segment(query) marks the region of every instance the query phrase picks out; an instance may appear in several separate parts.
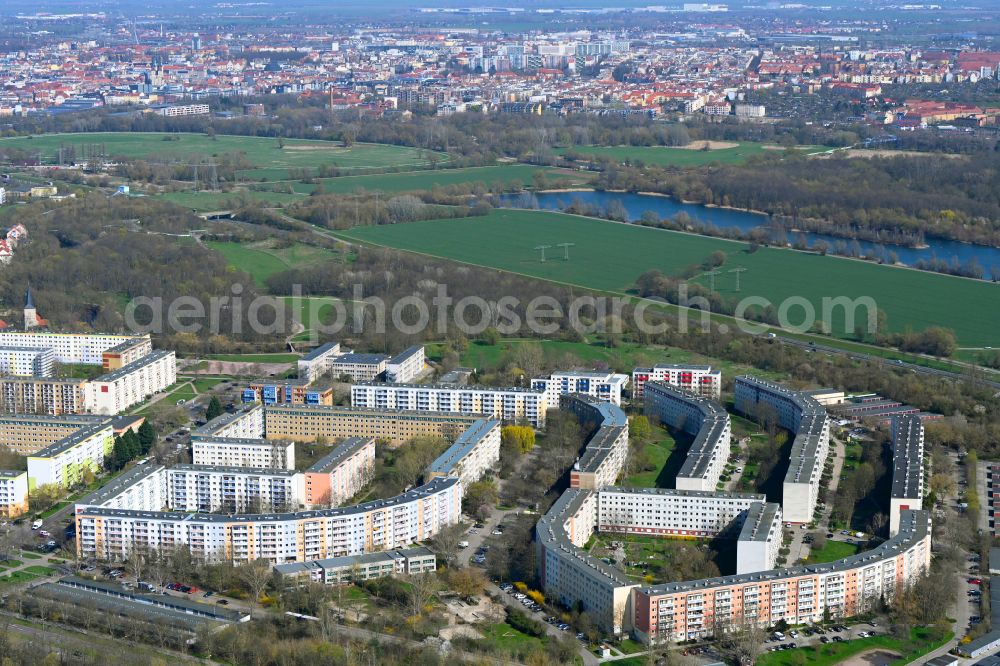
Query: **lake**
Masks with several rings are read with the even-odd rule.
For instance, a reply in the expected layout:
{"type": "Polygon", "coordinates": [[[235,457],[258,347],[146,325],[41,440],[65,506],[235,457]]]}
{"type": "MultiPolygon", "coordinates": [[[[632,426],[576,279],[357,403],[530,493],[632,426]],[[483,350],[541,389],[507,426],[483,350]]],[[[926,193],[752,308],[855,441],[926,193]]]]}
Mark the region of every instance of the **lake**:
{"type": "MultiPolygon", "coordinates": [[[[540,193],[530,195],[540,209],[561,210],[575,201],[603,209],[615,200],[621,203],[630,221],[638,221],[646,211],[651,211],[661,218],[671,218],[682,211],[693,220],[722,229],[735,228],[745,232],[768,224],[767,215],[737,210],[709,207],[703,205],[682,203],[670,197],[622,192],[583,191],[540,193]]],[[[995,272],[1000,274],[1000,248],[976,245],[943,239],[927,238],[927,248],[915,248],[891,244],[878,244],[867,241],[856,241],[863,255],[895,253],[902,264],[913,266],[921,260],[939,259],[964,265],[975,258],[988,278],[995,272]]],[[[855,241],[825,234],[805,232],[804,236],[810,246],[821,240],[833,247],[839,244],[853,245],[855,241]]],[[[502,195],[501,204],[512,207],[526,207],[523,195],[502,195]]],[[[788,232],[784,238],[791,244],[799,236],[798,232],[788,232]]]]}

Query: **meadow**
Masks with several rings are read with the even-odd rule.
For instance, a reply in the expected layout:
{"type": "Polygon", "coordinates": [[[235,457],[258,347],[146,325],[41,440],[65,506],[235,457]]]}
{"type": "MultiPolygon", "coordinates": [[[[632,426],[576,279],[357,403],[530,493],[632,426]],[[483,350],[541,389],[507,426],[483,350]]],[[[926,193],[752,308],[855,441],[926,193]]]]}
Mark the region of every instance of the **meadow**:
{"type": "Polygon", "coordinates": [[[299,266],[334,258],[338,256],[336,252],[309,245],[298,244],[285,248],[275,248],[266,243],[246,244],[231,242],[205,241],[206,246],[221,253],[230,265],[251,275],[258,286],[264,286],[267,278],[274,274],[299,266]]]}
{"type": "MultiPolygon", "coordinates": [[[[579,154],[600,158],[605,158],[620,162],[642,163],[650,165],[684,167],[694,167],[709,164],[741,164],[747,161],[750,157],[763,154],[771,149],[760,143],[743,142],[734,146],[707,150],[696,148],[685,148],[658,146],[573,146],[571,150],[579,154]]],[[[826,148],[808,146],[798,148],[807,154],[827,150],[826,148]]],[[[567,152],[566,148],[555,151],[560,154],[567,152]]]]}
{"type": "MultiPolygon", "coordinates": [[[[608,292],[626,293],[634,289],[635,280],[646,270],[657,269],[668,275],[679,275],[685,268],[702,263],[715,250],[727,255],[714,286],[722,295],[733,298],[755,297],[778,306],[793,298],[812,307],[817,314],[823,311],[823,298],[871,297],[887,317],[888,329],[895,331],[940,326],[954,330],[962,346],[996,346],[1000,339],[1000,308],[996,308],[1000,285],[834,257],[766,247],[751,253],[745,243],[544,211],[497,210],[484,217],[430,221],[352,229],[337,235],[360,242],[392,247],[608,292]],[[569,262],[555,246],[560,243],[572,243],[569,262]],[[550,245],[543,263],[539,245],[550,245]],[[734,268],[746,269],[740,273],[731,273],[734,268]],[[737,276],[741,291],[736,291],[737,276]]],[[[835,308],[830,319],[835,337],[853,337],[853,327],[845,327],[844,308],[835,308]]],[[[802,322],[804,305],[789,308],[789,321],[802,322]]],[[[709,279],[703,275],[695,278],[708,285],[709,279]]]]}
{"type": "MultiPolygon", "coordinates": [[[[505,188],[514,185],[530,186],[536,173],[541,173],[549,179],[569,178],[574,186],[586,185],[593,178],[592,174],[565,169],[514,164],[492,166],[429,170],[385,174],[346,176],[320,179],[325,193],[346,194],[361,190],[392,194],[410,191],[429,190],[436,186],[444,187],[472,183],[482,183],[488,187],[501,182],[505,188]]],[[[312,193],[318,185],[307,183],[293,183],[293,190],[299,193],[312,193]]]]}
{"type": "MultiPolygon", "coordinates": [[[[356,143],[348,148],[331,141],[283,139],[280,144],[276,138],[226,135],[209,136],[204,134],[184,133],[127,133],[109,132],[58,134],[0,139],[0,146],[21,148],[31,152],[38,152],[45,163],[57,163],[60,146],[75,146],[77,161],[83,161],[85,146],[102,146],[108,156],[161,161],[203,161],[227,153],[244,153],[254,168],[238,172],[242,180],[280,180],[289,178],[288,169],[318,168],[324,165],[334,165],[341,169],[357,169],[393,167],[421,167],[430,163],[429,154],[421,149],[401,146],[356,143]]],[[[439,163],[447,160],[447,155],[438,152],[434,157],[439,163]]]]}

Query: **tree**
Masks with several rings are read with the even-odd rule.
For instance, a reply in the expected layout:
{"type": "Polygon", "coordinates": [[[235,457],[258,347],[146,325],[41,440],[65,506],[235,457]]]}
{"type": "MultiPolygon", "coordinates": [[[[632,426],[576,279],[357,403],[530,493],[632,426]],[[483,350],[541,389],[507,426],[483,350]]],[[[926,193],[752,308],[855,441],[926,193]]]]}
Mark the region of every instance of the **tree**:
{"type": "Polygon", "coordinates": [[[455,569],[449,571],[447,580],[449,587],[455,592],[463,597],[475,597],[482,594],[487,584],[487,580],[481,569],[469,567],[463,567],[455,569]]]}
{"type": "Polygon", "coordinates": [[[496,483],[492,480],[483,480],[469,484],[465,491],[463,502],[466,513],[480,520],[486,519],[492,507],[499,501],[499,493],[496,483]]]}
{"type": "Polygon", "coordinates": [[[209,421],[223,414],[223,409],[218,397],[213,395],[206,409],[205,416],[207,421],[209,421]]]}
{"type": "Polygon", "coordinates": [[[259,603],[260,597],[267,586],[271,579],[271,566],[265,559],[258,559],[246,563],[240,566],[237,571],[239,577],[246,587],[250,597],[250,614],[253,620],[255,607],[259,603]]]}
{"type": "Polygon", "coordinates": [[[430,604],[434,595],[438,588],[438,584],[436,576],[430,573],[422,573],[411,577],[408,581],[410,585],[408,593],[409,609],[414,617],[421,615],[430,604]]]}
{"type": "Polygon", "coordinates": [[[502,442],[516,448],[519,453],[523,454],[532,450],[535,445],[535,434],[533,429],[529,426],[508,425],[503,427],[502,432],[502,442]]]}
{"type": "Polygon", "coordinates": [[[138,429],[138,433],[137,433],[142,453],[145,454],[149,452],[155,445],[157,440],[157,434],[155,429],[149,421],[144,420],[138,429]]]}
{"type": "Polygon", "coordinates": [[[630,437],[640,441],[644,441],[650,438],[652,434],[652,427],[647,416],[643,415],[632,416],[630,422],[629,433],[630,437]]]}

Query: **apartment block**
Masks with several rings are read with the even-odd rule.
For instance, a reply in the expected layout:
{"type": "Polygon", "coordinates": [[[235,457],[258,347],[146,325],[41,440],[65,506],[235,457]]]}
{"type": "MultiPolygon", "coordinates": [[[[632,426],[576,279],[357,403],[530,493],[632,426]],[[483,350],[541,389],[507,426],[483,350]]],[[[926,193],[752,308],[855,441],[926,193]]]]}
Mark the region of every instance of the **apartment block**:
{"type": "Polygon", "coordinates": [[[49,348],[15,347],[0,347],[0,374],[10,376],[45,377],[50,377],[54,371],[55,355],[53,350],[49,348]]]}
{"type": "Polygon", "coordinates": [[[520,388],[499,388],[476,386],[359,383],[352,385],[351,398],[353,406],[371,409],[414,410],[429,412],[451,412],[469,415],[480,415],[508,421],[526,421],[536,428],[544,427],[547,399],[545,393],[539,390],[520,388]]]}
{"type": "Polygon", "coordinates": [[[248,439],[259,439],[265,437],[265,412],[263,407],[259,405],[246,405],[232,413],[222,414],[194,431],[191,436],[205,436],[248,439]]]}
{"type": "Polygon", "coordinates": [[[19,455],[27,456],[35,453],[67,437],[80,429],[104,422],[106,418],[82,415],[49,416],[27,413],[29,414],[0,414],[0,445],[8,448],[19,455]]]}
{"type": "Polygon", "coordinates": [[[109,372],[116,370],[135,362],[153,351],[151,342],[148,336],[130,338],[116,345],[105,350],[102,354],[101,364],[104,371],[109,372]]]}
{"type": "Polygon", "coordinates": [[[308,386],[306,381],[301,379],[286,379],[284,380],[251,382],[249,386],[241,392],[242,403],[250,403],[259,402],[265,405],[285,404],[290,405],[333,405],[334,391],[332,387],[314,387],[308,386]]]}
{"type": "Polygon", "coordinates": [[[101,334],[60,333],[47,331],[0,331],[0,347],[44,348],[53,350],[55,362],[64,363],[103,365],[103,353],[122,344],[132,342],[136,337],[149,342],[149,335],[144,336],[101,334]]]}
{"type": "Polygon", "coordinates": [[[77,547],[79,556],[103,559],[122,559],[139,549],[159,550],[186,545],[197,560],[243,562],[263,558],[274,564],[317,560],[404,548],[432,537],[442,529],[458,522],[461,516],[462,484],[457,478],[441,478],[392,498],[377,500],[349,507],[268,514],[205,514],[171,511],[150,511],[76,505],[77,547]]]}
{"type": "Polygon", "coordinates": [[[295,586],[310,583],[317,583],[327,585],[339,585],[391,576],[403,576],[434,572],[437,566],[436,555],[425,546],[404,549],[296,563],[275,565],[274,571],[280,575],[286,586],[295,586]]]}
{"type": "Polygon", "coordinates": [[[0,470],[0,517],[11,519],[18,517],[28,512],[28,475],[26,471],[14,470],[0,470]]]}
{"type": "Polygon", "coordinates": [[[644,391],[644,406],[646,415],[664,424],[695,436],[676,478],[677,489],[708,491],[715,490],[730,455],[731,443],[731,431],[729,415],[718,403],[663,382],[648,382],[644,391]]]}
{"type": "Polygon", "coordinates": [[[765,495],[737,493],[723,493],[652,488],[627,489],[607,486],[599,491],[597,524],[599,531],[606,532],[682,537],[715,537],[732,528],[734,523],[738,521],[737,527],[742,527],[742,519],[753,504],[766,503],[765,495]]]}
{"type": "Polygon", "coordinates": [[[84,471],[88,468],[96,472],[103,467],[105,457],[111,453],[114,435],[114,429],[110,421],[85,425],[67,436],[28,456],[28,476],[29,488],[36,488],[43,485],[52,484],[68,487],[82,480],[84,471]]]}
{"type": "Polygon", "coordinates": [[[196,465],[214,465],[219,466],[282,469],[291,470],[295,469],[295,444],[289,441],[212,436],[193,434],[191,438],[192,463],[196,465]]]}
{"type": "Polygon", "coordinates": [[[387,381],[393,383],[408,383],[413,381],[421,375],[425,367],[425,350],[422,344],[410,347],[387,360],[385,369],[387,381]]]}
{"type": "Polygon", "coordinates": [[[304,500],[303,475],[292,470],[227,467],[204,465],[177,465],[166,470],[169,507],[175,511],[206,513],[265,513],[281,511],[287,512],[301,508],[304,500]]]}
{"type": "Polygon", "coordinates": [[[570,486],[574,488],[597,489],[614,484],[623,467],[628,454],[628,420],[621,408],[588,395],[576,394],[565,394],[560,400],[561,407],[574,413],[588,433],[583,453],[571,469],[570,486]]]}
{"type": "Polygon", "coordinates": [[[488,473],[498,470],[501,442],[501,423],[496,420],[483,420],[478,421],[467,430],[440,456],[429,466],[425,474],[426,479],[451,476],[458,477],[466,487],[470,484],[479,480],[488,473]]]}
{"type": "Polygon", "coordinates": [[[780,505],[776,503],[757,502],[750,505],[742,519],[742,525],[737,540],[737,575],[774,569],[783,543],[782,522],[782,513],[780,505]]]}
{"type": "Polygon", "coordinates": [[[622,389],[626,386],[629,380],[628,375],[593,371],[561,371],[553,373],[547,377],[540,377],[532,379],[531,384],[532,388],[546,392],[548,408],[558,408],[560,396],[569,393],[581,393],[617,405],[621,404],[622,389]]]}
{"type": "Polygon", "coordinates": [[[176,355],[174,351],[158,350],[149,353],[139,359],[88,382],[86,388],[88,407],[91,412],[101,414],[117,414],[145,400],[176,382],[176,355]]]}
{"type": "Polygon", "coordinates": [[[646,382],[653,381],[663,382],[701,396],[718,400],[721,395],[722,378],[721,372],[706,365],[662,364],[647,368],[634,368],[632,375],[633,399],[640,400],[644,398],[644,390],[646,382]]]}
{"type": "Polygon", "coordinates": [[[452,441],[482,417],[474,414],[434,413],[408,410],[376,409],[336,406],[304,406],[271,406],[266,409],[266,430],[269,438],[299,441],[314,441],[319,438],[334,441],[353,436],[372,438],[395,445],[400,445],[417,436],[439,436],[452,441]]]}
{"type": "Polygon", "coordinates": [[[6,413],[60,415],[81,414],[90,412],[87,393],[88,380],[80,378],[60,378],[20,377],[2,376],[0,380],[0,412],[6,413]]]}
{"type": "Polygon", "coordinates": [[[899,533],[872,550],[831,563],[637,588],[634,593],[634,634],[644,642],[695,640],[709,636],[716,626],[747,617],[765,627],[782,620],[790,624],[819,623],[827,614],[834,619],[858,614],[875,607],[881,599],[892,598],[900,587],[911,584],[930,567],[931,516],[925,511],[904,511],[901,516],[899,533]]]}
{"type": "Polygon", "coordinates": [[[830,421],[822,404],[808,392],[798,391],[751,376],[736,377],[733,401],[737,410],[748,417],[759,422],[772,422],[794,434],[789,465],[783,484],[782,506],[785,520],[797,523],[811,522],[817,504],[820,479],[829,453],[830,421]]]}
{"type": "Polygon", "coordinates": [[[924,486],[924,429],[922,420],[916,415],[902,415],[894,418],[892,428],[892,437],[891,441],[893,466],[892,485],[890,499],[890,537],[899,531],[899,524],[902,511],[923,508],[924,486]]]}
{"type": "Polygon", "coordinates": [[[314,508],[339,506],[362,490],[371,478],[375,462],[375,442],[373,438],[352,437],[343,441],[329,453],[306,470],[304,476],[304,500],[307,505],[314,508]]]}

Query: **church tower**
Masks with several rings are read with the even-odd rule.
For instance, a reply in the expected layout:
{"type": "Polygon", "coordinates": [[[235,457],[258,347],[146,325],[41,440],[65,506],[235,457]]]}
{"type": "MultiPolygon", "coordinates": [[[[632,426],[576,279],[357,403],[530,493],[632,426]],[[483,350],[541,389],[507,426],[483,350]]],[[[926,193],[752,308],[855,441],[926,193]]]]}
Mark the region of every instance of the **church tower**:
{"type": "Polygon", "coordinates": [[[39,322],[34,302],[31,288],[29,283],[25,296],[24,315],[24,326],[25,330],[31,329],[39,326],[39,322]]]}

